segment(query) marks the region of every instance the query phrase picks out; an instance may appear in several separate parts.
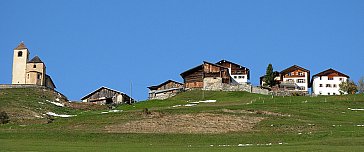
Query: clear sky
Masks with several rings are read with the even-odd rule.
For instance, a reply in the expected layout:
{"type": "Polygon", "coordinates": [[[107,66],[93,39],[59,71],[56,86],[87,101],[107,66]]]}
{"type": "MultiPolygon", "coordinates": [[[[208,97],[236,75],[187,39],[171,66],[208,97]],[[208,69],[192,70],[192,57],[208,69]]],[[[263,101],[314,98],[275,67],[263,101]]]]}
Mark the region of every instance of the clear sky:
{"type": "Polygon", "coordinates": [[[147,86],[155,85],[170,79],[181,81],[180,73],[206,61],[215,62],[225,59],[242,65],[251,69],[251,81],[254,85],[258,85],[260,76],[264,74],[268,64],[272,63],[275,70],[280,71],[292,65],[296,64],[310,70],[312,75],[329,68],[333,68],[348,75],[357,82],[360,77],[364,75],[364,0],[358,0],[178,0],[77,0],[72,1],[60,0],[23,0],[0,0],[0,83],[11,83],[12,61],[13,49],[23,40],[31,52],[31,57],[38,55],[45,63],[47,67],[47,73],[53,78],[58,90],[73,100],[78,100],[85,95],[101,86],[106,86],[130,94],[130,83],[133,83],[133,96],[138,100],[146,100],[148,91],[147,86]]]}

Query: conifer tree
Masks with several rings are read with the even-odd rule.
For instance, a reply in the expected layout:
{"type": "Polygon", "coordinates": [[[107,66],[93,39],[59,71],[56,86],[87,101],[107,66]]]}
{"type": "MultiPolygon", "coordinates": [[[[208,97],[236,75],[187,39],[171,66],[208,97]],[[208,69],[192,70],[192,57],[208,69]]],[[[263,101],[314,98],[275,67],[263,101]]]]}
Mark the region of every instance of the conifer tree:
{"type": "Polygon", "coordinates": [[[273,70],[272,64],[269,64],[266,70],[266,74],[264,78],[264,81],[266,85],[271,87],[275,85],[275,81],[274,80],[275,76],[273,70]]]}

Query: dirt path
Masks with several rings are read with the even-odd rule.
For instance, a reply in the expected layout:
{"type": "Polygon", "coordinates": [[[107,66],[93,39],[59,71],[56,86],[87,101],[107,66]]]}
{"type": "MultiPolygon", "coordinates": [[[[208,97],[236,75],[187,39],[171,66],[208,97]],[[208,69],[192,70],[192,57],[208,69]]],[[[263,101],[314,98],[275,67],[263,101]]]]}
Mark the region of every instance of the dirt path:
{"type": "Polygon", "coordinates": [[[152,115],[142,120],[137,120],[122,124],[110,125],[105,127],[106,131],[116,133],[221,133],[243,131],[250,131],[253,127],[257,123],[264,119],[262,117],[240,116],[231,115],[215,114],[208,113],[190,114],[164,115],[157,113],[153,113],[152,115]]]}

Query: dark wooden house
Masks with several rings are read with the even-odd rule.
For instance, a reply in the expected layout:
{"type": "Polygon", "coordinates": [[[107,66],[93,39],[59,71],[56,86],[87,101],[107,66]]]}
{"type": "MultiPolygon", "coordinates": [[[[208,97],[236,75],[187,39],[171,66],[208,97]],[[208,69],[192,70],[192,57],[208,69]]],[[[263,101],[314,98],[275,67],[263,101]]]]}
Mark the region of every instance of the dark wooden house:
{"type": "Polygon", "coordinates": [[[249,79],[250,81],[250,70],[247,68],[238,64],[234,63],[230,61],[224,60],[222,60],[216,63],[217,64],[229,69],[229,72],[232,79],[232,82],[240,84],[247,83],[249,79]]]}
{"type": "Polygon", "coordinates": [[[222,83],[229,83],[231,82],[231,78],[229,73],[229,69],[223,66],[217,64],[211,63],[204,61],[202,65],[197,66],[184,72],[180,74],[184,81],[184,87],[187,88],[203,88],[204,84],[204,78],[222,78],[222,83]]]}
{"type": "Polygon", "coordinates": [[[90,102],[92,103],[104,105],[105,104],[116,104],[133,103],[136,101],[130,97],[124,93],[123,93],[119,91],[115,90],[105,87],[100,87],[100,88],[81,98],[82,102],[90,102]]]}
{"type": "Polygon", "coordinates": [[[158,85],[147,87],[150,89],[148,98],[151,100],[152,99],[165,99],[174,96],[180,92],[183,91],[183,83],[182,83],[175,81],[172,80],[168,80],[158,85]]]}

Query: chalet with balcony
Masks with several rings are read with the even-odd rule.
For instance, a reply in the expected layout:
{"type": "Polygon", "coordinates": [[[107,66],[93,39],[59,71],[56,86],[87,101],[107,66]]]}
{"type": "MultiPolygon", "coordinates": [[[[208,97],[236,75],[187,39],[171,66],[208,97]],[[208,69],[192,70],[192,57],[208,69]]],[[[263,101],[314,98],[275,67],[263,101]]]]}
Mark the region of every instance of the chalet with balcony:
{"type": "Polygon", "coordinates": [[[183,83],[181,83],[176,81],[170,80],[168,80],[158,85],[148,87],[149,91],[150,89],[148,99],[150,100],[155,99],[159,99],[161,100],[166,99],[170,97],[174,96],[182,91],[183,91],[183,83]]]}
{"type": "Polygon", "coordinates": [[[296,65],[294,65],[280,72],[281,78],[280,84],[279,85],[280,89],[281,89],[285,91],[291,91],[300,92],[306,94],[308,93],[308,89],[310,86],[310,71],[306,69],[296,65]]]}
{"type": "Polygon", "coordinates": [[[316,95],[332,95],[347,94],[347,92],[340,92],[339,89],[339,84],[346,81],[350,78],[349,76],[340,72],[330,68],[326,70],[312,76],[312,93],[316,95]]]}
{"type": "Polygon", "coordinates": [[[230,83],[237,84],[241,84],[248,83],[248,80],[250,80],[250,70],[247,68],[235,63],[226,60],[222,60],[216,63],[217,64],[229,69],[229,73],[231,77],[232,82],[230,83]]]}

